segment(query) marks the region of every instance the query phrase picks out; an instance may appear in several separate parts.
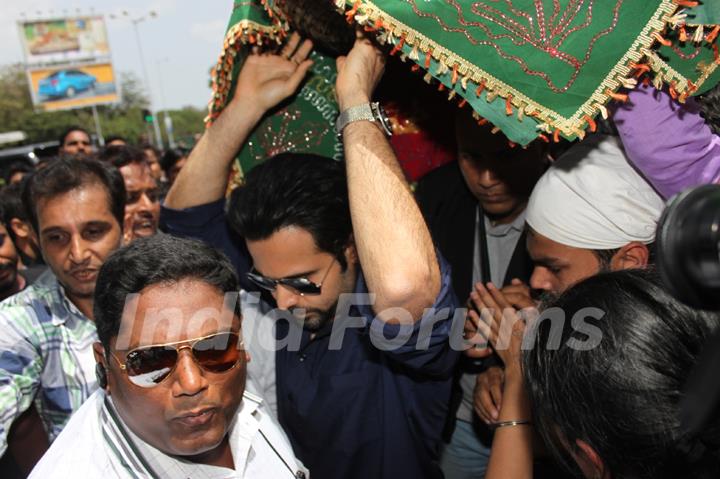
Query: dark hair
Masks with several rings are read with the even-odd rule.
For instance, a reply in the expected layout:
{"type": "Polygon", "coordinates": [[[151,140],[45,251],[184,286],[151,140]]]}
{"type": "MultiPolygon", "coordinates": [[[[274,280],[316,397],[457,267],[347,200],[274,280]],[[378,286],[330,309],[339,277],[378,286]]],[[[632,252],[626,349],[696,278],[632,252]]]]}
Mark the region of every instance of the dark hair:
{"type": "Polygon", "coordinates": [[[344,251],[351,241],[352,230],[347,185],[344,164],[331,159],[311,154],[283,153],[271,158],[253,169],[247,174],[245,184],[235,189],[231,196],[228,211],[228,219],[231,225],[242,237],[252,241],[263,240],[284,227],[295,226],[305,229],[312,235],[319,250],[332,254],[344,270],[347,266],[344,251]]]}
{"type": "Polygon", "coordinates": [[[22,201],[35,231],[39,233],[38,224],[37,206],[41,200],[47,200],[77,189],[99,183],[107,191],[110,210],[122,229],[126,196],[126,192],[123,179],[119,172],[114,168],[108,166],[97,160],[87,159],[61,158],[50,162],[47,166],[32,174],[28,179],[22,193],[22,201]]]}
{"type": "Polygon", "coordinates": [[[302,38],[310,38],[313,42],[313,47],[331,56],[347,55],[353,45],[355,38],[354,30],[337,12],[335,6],[328,2],[319,2],[315,0],[285,0],[282,8],[294,30],[301,34],[302,38]]]}
{"type": "Polygon", "coordinates": [[[720,478],[720,430],[718,422],[711,424],[698,436],[691,436],[681,427],[679,405],[687,377],[697,363],[708,338],[720,328],[720,315],[690,308],[674,299],[660,284],[653,272],[640,270],[627,270],[597,275],[577,284],[547,306],[561,309],[565,315],[560,346],[554,350],[547,346],[554,329],[550,320],[539,321],[528,331],[536,333],[533,348],[523,354],[523,368],[532,407],[532,416],[545,442],[558,459],[577,474],[577,467],[567,449],[577,451],[576,440],[583,440],[596,451],[614,478],[655,479],[683,477],[702,478],[720,478]],[[602,337],[597,346],[591,349],[574,347],[573,341],[586,342],[590,326],[602,337]],[[575,315],[587,308],[596,308],[603,314],[599,320],[582,315],[586,328],[578,328],[575,315]]]}
{"type": "Polygon", "coordinates": [[[14,218],[27,222],[29,218],[22,201],[22,192],[24,185],[28,182],[24,181],[25,182],[8,185],[0,191],[1,220],[6,227],[11,238],[15,243],[16,239],[14,231],[10,226],[10,222],[14,218]]]}
{"type": "Polygon", "coordinates": [[[71,126],[63,131],[59,138],[59,144],[60,148],[62,148],[68,135],[73,132],[78,131],[85,133],[88,137],[88,138],[92,138],[89,132],[85,129],[81,127],[77,126],[71,126]]]}
{"type": "MultiPolygon", "coordinates": [[[[173,284],[185,279],[197,279],[225,293],[239,291],[238,279],[233,266],[224,254],[203,242],[162,234],[135,240],[130,245],[120,248],[111,254],[100,269],[96,285],[93,310],[99,339],[108,352],[110,339],[117,336],[127,295],[141,292],[144,288],[156,284],[173,284]]],[[[235,310],[239,312],[239,299],[235,310]]]]}
{"type": "Polygon", "coordinates": [[[143,164],[148,164],[147,158],[143,151],[134,147],[125,145],[112,145],[103,148],[97,156],[97,159],[105,163],[110,164],[118,169],[132,163],[143,164]]]}
{"type": "Polygon", "coordinates": [[[34,171],[33,166],[23,161],[19,161],[11,163],[6,172],[4,178],[5,184],[8,186],[13,175],[19,172],[24,173],[30,173],[34,171]]]}
{"type": "Polygon", "coordinates": [[[144,151],[148,150],[152,150],[157,158],[160,159],[161,155],[162,152],[157,148],[153,145],[149,143],[144,143],[139,146],[140,149],[144,151]]]}
{"type": "MultiPolygon", "coordinates": [[[[105,140],[105,144],[108,145],[114,141],[123,141],[121,142],[127,143],[127,139],[123,137],[118,135],[113,135],[108,137],[107,137],[103,140],[105,140]]],[[[121,145],[116,145],[119,146],[123,146],[121,145]]]]}
{"type": "Polygon", "coordinates": [[[697,97],[697,101],[700,108],[700,113],[715,135],[720,135],[720,83],[707,92],[697,97]]]}
{"type": "Polygon", "coordinates": [[[160,164],[162,169],[167,173],[169,173],[169,171],[182,157],[187,157],[189,153],[187,150],[180,148],[176,148],[172,149],[168,149],[163,155],[160,160],[160,164]]]}

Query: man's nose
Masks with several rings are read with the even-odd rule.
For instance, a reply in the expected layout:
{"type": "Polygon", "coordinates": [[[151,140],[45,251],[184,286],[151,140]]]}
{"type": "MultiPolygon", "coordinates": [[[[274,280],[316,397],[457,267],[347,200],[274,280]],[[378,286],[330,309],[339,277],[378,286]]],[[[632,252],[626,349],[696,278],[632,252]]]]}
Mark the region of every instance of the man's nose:
{"type": "Polygon", "coordinates": [[[530,285],[532,289],[540,290],[545,291],[552,291],[552,282],[550,277],[546,269],[542,267],[536,266],[534,269],[530,279],[530,285]]]}
{"type": "Polygon", "coordinates": [[[275,299],[279,308],[285,310],[289,310],[297,306],[300,296],[295,290],[279,283],[272,294],[275,299]]]}
{"type": "Polygon", "coordinates": [[[80,263],[86,260],[89,256],[89,250],[85,242],[80,235],[74,235],[71,239],[70,246],[69,254],[71,261],[76,263],[80,263]]]}
{"type": "Polygon", "coordinates": [[[174,373],[174,379],[173,390],[175,396],[194,396],[206,388],[207,384],[202,368],[196,362],[192,356],[192,351],[188,348],[179,350],[177,362],[174,373]]]}

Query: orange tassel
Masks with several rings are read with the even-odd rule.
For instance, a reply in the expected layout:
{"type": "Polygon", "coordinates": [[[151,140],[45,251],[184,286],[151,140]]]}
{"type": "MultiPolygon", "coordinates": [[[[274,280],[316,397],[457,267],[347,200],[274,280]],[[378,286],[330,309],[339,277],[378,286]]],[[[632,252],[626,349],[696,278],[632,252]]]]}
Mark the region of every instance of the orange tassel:
{"type": "Polygon", "coordinates": [[[458,65],[456,62],[453,67],[452,79],[451,81],[452,85],[455,85],[458,79],[458,65]]]}
{"type": "Polygon", "coordinates": [[[412,73],[413,72],[418,72],[416,71],[420,70],[420,66],[418,64],[414,64],[411,68],[412,73]]]}
{"type": "Polygon", "coordinates": [[[506,113],[507,116],[511,116],[513,114],[512,103],[513,96],[512,95],[508,95],[506,99],[505,105],[506,113]]]}
{"type": "Polygon", "coordinates": [[[516,148],[517,144],[511,141],[508,141],[508,144],[511,149],[512,149],[516,148]]]}
{"type": "Polygon", "coordinates": [[[615,93],[612,92],[608,89],[607,88],[606,93],[606,94],[615,100],[624,103],[628,101],[628,96],[627,94],[615,93]]]}
{"type": "Polygon", "coordinates": [[[364,27],[364,31],[367,32],[374,32],[382,28],[383,27],[383,23],[381,18],[378,18],[375,23],[374,25],[367,25],[364,27]]]}
{"type": "Polygon", "coordinates": [[[476,96],[479,97],[485,89],[486,85],[486,81],[483,79],[476,90],[476,96]]]}
{"type": "Polygon", "coordinates": [[[361,3],[361,0],[356,0],[355,4],[354,4],[352,9],[347,12],[346,13],[346,19],[348,23],[352,23],[353,19],[357,12],[361,3]]]}
{"type": "Polygon", "coordinates": [[[478,120],[478,125],[480,126],[484,126],[488,124],[490,122],[486,119],[484,118],[480,118],[482,119],[478,120]]]}
{"type": "Polygon", "coordinates": [[[645,73],[649,72],[651,69],[649,65],[645,64],[638,64],[633,62],[629,64],[629,67],[635,70],[636,70],[635,77],[639,78],[641,76],[645,73]]]}
{"type": "Polygon", "coordinates": [[[684,7],[689,8],[697,7],[700,3],[696,1],[682,0],[673,0],[673,3],[680,6],[684,7]]]}
{"type": "Polygon", "coordinates": [[[720,25],[718,25],[707,35],[706,40],[709,43],[714,43],[720,33],[720,25]]]}
{"type": "Polygon", "coordinates": [[[664,46],[668,47],[672,45],[671,41],[664,38],[660,33],[656,32],[652,35],[658,42],[664,46]]]}
{"type": "Polygon", "coordinates": [[[677,100],[678,96],[678,94],[676,88],[676,82],[674,81],[673,80],[670,84],[668,91],[672,99],[677,100]]]}
{"type": "Polygon", "coordinates": [[[560,130],[558,129],[556,129],[553,134],[553,139],[554,143],[559,143],[560,139],[560,130]]]}
{"type": "Polygon", "coordinates": [[[391,51],[390,54],[392,56],[396,54],[400,51],[401,51],[403,46],[404,46],[405,40],[405,35],[403,34],[398,42],[391,51]]]}
{"type": "Polygon", "coordinates": [[[463,108],[467,103],[467,101],[466,99],[462,99],[459,103],[458,106],[459,108],[463,108]]]}
{"type": "Polygon", "coordinates": [[[550,143],[550,139],[544,134],[540,134],[539,133],[538,138],[545,143],[550,143]]]}
{"type": "Polygon", "coordinates": [[[597,125],[593,118],[588,115],[585,115],[584,118],[585,120],[588,124],[590,131],[590,132],[595,133],[597,130],[597,125]]]}
{"type": "Polygon", "coordinates": [[[426,53],[425,63],[424,65],[426,70],[429,70],[431,66],[432,54],[432,48],[428,50],[427,55],[426,53]]]}
{"type": "Polygon", "coordinates": [[[688,38],[687,32],[685,28],[685,26],[681,26],[679,30],[679,38],[681,42],[687,42],[688,38]]]}
{"type": "Polygon", "coordinates": [[[438,87],[438,91],[442,91],[441,92],[445,90],[445,85],[441,82],[440,82],[438,87]]]}

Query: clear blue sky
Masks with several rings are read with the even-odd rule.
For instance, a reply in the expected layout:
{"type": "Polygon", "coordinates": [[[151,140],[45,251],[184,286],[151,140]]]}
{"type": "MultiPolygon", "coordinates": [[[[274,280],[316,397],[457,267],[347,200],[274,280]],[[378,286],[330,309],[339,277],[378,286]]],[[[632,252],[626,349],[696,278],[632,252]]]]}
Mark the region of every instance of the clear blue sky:
{"type": "Polygon", "coordinates": [[[220,53],[224,31],[232,8],[232,0],[204,0],[199,1],[175,0],[0,0],[0,65],[21,62],[23,58],[16,21],[20,20],[53,17],[94,14],[104,14],[116,72],[131,71],[143,82],[142,70],[132,24],[125,18],[114,20],[108,18],[109,14],[119,15],[125,10],[134,18],[145,16],[153,9],[159,15],[139,24],[140,33],[145,61],[150,79],[155,108],[178,108],[189,105],[204,108],[211,97],[208,85],[210,67],[214,65],[220,53]]]}

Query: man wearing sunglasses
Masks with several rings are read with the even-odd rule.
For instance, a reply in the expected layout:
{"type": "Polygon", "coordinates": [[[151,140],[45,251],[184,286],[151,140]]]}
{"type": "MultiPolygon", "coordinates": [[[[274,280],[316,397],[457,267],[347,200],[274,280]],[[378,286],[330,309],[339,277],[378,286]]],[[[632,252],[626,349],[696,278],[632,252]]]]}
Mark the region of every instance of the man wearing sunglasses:
{"type": "Polygon", "coordinates": [[[307,472],[295,458],[284,434],[255,396],[244,392],[248,356],[242,344],[237,278],[233,267],[224,256],[212,248],[199,242],[162,235],[138,240],[114,253],[103,266],[99,275],[94,308],[99,340],[94,346],[99,389],[73,417],[33,472],[32,477],[73,478],[80,470],[85,477],[124,477],[161,478],[229,477],[266,479],[303,478],[307,472]]]}
{"type": "Polygon", "coordinates": [[[447,264],[436,255],[430,235],[378,119],[355,114],[361,110],[377,112],[368,102],[384,70],[384,56],[368,42],[359,38],[349,56],[338,58],[337,96],[344,120],[339,122],[345,149],[344,163],[308,154],[278,154],[247,173],[244,185],[234,190],[225,218],[224,197],[232,160],[264,113],[295,91],[308,68],[311,44],[293,35],[279,56],[251,55],[243,65],[233,99],[200,140],[169,193],[161,212],[161,223],[170,233],[201,238],[221,248],[232,260],[246,288],[265,290],[280,311],[292,313],[277,321],[276,372],[278,417],[297,455],[316,478],[442,478],[437,459],[456,355],[448,345],[450,321],[441,319],[431,325],[421,320],[426,309],[444,310],[452,318],[454,303],[447,264]],[[394,347],[382,347],[371,338],[380,330],[390,339],[409,330],[410,334],[394,347]],[[262,65],[273,61],[287,70],[283,77],[265,75],[262,65]],[[299,345],[283,347],[291,337],[299,337],[299,345]]]}

